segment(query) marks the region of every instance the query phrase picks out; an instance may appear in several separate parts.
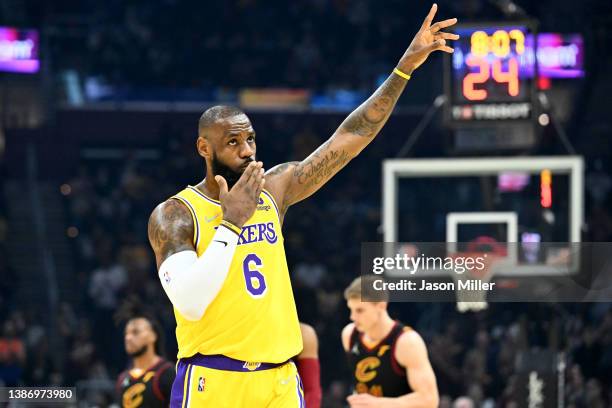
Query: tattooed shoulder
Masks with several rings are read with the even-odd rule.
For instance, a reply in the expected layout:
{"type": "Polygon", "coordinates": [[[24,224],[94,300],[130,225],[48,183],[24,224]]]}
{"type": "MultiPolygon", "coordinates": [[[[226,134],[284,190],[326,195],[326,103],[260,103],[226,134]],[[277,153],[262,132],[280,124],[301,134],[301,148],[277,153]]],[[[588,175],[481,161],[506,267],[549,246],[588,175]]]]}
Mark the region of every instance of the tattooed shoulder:
{"type": "Polygon", "coordinates": [[[157,259],[158,266],[168,257],[175,253],[186,250],[194,250],[193,241],[194,227],[191,215],[186,207],[176,199],[170,199],[157,206],[149,218],[148,229],[148,237],[157,259]]]}

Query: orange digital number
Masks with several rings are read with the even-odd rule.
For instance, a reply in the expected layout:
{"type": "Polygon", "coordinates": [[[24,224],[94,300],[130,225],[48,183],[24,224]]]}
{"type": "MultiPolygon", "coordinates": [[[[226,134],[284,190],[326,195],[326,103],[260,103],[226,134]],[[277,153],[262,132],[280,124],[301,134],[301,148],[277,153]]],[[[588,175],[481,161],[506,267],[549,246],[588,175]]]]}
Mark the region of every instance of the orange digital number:
{"type": "Polygon", "coordinates": [[[485,59],[475,57],[471,55],[466,59],[466,64],[470,67],[477,67],[479,68],[478,72],[473,72],[469,73],[464,77],[462,85],[464,95],[468,100],[477,101],[486,99],[488,95],[487,91],[483,89],[475,89],[475,85],[485,83],[490,78],[489,65],[485,59]]]}
{"type": "Polygon", "coordinates": [[[519,92],[518,63],[515,57],[508,60],[508,71],[504,72],[502,69],[502,60],[495,60],[493,63],[493,78],[496,82],[501,83],[508,83],[508,94],[511,96],[517,96],[519,92]]]}

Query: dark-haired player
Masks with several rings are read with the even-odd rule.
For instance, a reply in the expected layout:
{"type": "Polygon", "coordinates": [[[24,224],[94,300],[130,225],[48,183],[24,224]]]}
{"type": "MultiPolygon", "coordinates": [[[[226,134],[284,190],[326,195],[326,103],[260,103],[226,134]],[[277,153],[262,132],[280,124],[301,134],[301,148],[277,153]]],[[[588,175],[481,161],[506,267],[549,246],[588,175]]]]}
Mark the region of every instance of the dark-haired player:
{"type": "Polygon", "coordinates": [[[175,376],[175,370],[173,364],[161,357],[163,346],[163,339],[159,324],[152,318],[145,316],[134,316],[128,320],[125,329],[124,339],[126,352],[131,359],[131,367],[119,375],[116,386],[121,406],[125,408],[148,407],[152,408],[169,406],[171,389],[175,376]]]}

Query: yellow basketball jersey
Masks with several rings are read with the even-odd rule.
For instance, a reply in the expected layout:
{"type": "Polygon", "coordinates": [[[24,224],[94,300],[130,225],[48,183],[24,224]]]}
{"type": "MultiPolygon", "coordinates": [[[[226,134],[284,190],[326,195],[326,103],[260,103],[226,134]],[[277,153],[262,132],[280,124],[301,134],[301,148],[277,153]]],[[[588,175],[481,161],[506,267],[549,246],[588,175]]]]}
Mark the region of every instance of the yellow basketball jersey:
{"type": "MultiPolygon", "coordinates": [[[[178,359],[188,357],[198,353],[208,355],[221,354],[235,359],[252,362],[280,363],[300,353],[302,349],[302,339],[285,254],[278,209],[270,193],[264,190],[260,196],[256,211],[243,227],[226,280],[217,296],[208,307],[203,317],[198,321],[190,321],[184,318],[175,307],[174,311],[177,324],[178,359]]],[[[199,257],[205,251],[224,216],[219,202],[208,197],[195,187],[189,186],[171,198],[180,200],[191,212],[194,222],[194,246],[199,257]]]]}

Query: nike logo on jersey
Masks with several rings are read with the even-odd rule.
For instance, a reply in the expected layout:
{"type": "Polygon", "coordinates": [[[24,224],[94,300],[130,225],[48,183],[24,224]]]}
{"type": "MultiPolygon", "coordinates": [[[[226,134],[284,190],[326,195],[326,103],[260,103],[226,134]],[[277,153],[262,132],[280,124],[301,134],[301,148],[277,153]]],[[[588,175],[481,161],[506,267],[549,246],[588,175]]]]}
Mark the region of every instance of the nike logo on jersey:
{"type": "Polygon", "coordinates": [[[214,242],[218,242],[223,244],[225,248],[228,244],[226,241],[214,240],[212,241],[214,242]]]}

